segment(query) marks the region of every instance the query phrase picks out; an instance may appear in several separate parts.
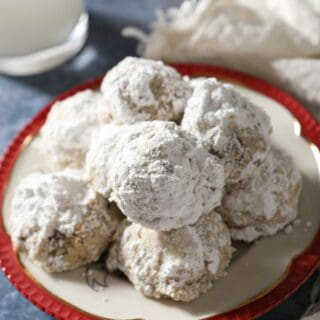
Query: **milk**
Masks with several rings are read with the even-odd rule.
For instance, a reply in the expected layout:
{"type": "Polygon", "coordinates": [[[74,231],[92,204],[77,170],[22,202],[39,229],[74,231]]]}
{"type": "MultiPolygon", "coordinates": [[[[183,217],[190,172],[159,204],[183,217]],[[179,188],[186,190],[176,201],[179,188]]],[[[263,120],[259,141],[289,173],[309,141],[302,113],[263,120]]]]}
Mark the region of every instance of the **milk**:
{"type": "Polygon", "coordinates": [[[84,5],[83,0],[0,0],[0,57],[14,57],[26,55],[58,45],[64,42],[77,23],[80,16],[84,9],[84,5]]]}

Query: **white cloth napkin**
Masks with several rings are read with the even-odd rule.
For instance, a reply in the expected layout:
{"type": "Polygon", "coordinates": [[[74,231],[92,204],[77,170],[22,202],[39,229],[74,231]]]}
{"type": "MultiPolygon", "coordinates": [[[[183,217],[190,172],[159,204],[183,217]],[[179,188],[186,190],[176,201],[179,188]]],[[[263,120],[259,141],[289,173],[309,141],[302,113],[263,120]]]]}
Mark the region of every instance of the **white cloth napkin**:
{"type": "Polygon", "coordinates": [[[177,61],[211,63],[233,68],[259,76],[289,91],[312,106],[320,120],[320,60],[315,58],[320,55],[320,0],[197,0],[185,0],[179,8],[170,8],[165,12],[157,10],[156,21],[152,24],[152,32],[148,35],[134,28],[126,28],[123,33],[126,36],[134,36],[140,40],[139,53],[145,57],[170,61],[177,61]]]}

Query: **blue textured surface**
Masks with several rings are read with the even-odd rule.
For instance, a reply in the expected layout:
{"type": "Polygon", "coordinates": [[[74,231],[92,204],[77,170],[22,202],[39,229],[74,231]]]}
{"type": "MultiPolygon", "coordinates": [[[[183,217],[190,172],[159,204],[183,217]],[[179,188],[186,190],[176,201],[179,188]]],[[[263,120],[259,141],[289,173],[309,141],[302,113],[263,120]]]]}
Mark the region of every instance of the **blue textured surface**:
{"type": "MultiPolygon", "coordinates": [[[[137,1],[121,0],[91,0],[87,2],[90,15],[90,29],[88,42],[83,50],[69,62],[56,69],[37,76],[20,78],[0,76],[0,153],[2,153],[12,137],[36,112],[55,96],[75,85],[101,74],[124,57],[128,55],[134,55],[136,43],[132,40],[124,39],[120,36],[120,30],[126,25],[136,25],[146,29],[148,25],[153,19],[153,12],[156,7],[179,1],[161,1],[141,0],[137,1]]],[[[42,320],[52,319],[32,305],[14,289],[0,271],[0,320],[8,320],[37,319],[42,320]]],[[[312,283],[316,280],[314,275],[298,292],[280,306],[259,320],[297,320],[309,304],[309,294],[312,283]]]]}

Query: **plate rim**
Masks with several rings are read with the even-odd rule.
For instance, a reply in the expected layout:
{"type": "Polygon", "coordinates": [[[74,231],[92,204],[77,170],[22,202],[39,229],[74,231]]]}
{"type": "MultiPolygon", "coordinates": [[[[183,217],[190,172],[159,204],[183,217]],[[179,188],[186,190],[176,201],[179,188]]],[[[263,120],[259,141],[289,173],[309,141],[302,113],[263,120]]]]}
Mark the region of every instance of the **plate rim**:
{"type": "MultiPolygon", "coordinates": [[[[74,87],[55,98],[38,112],[12,140],[0,160],[0,267],[5,275],[16,289],[31,302],[47,313],[60,319],[77,320],[101,319],[103,318],[91,315],[68,304],[48,291],[23,269],[12,247],[11,240],[5,229],[2,214],[3,202],[8,181],[15,162],[29,137],[34,136],[40,129],[44,123],[48,113],[55,102],[62,100],[80,91],[87,89],[95,89],[101,84],[102,76],[74,87]]],[[[303,105],[284,91],[265,81],[245,73],[223,67],[201,64],[174,63],[169,64],[183,75],[192,77],[201,76],[213,77],[234,82],[251,89],[278,102],[294,116],[301,125],[301,136],[320,149],[320,124],[303,105]]],[[[286,274],[269,292],[252,300],[246,304],[221,314],[204,318],[208,320],[229,320],[233,319],[242,320],[254,319],[264,314],[281,303],[298,289],[312,274],[320,264],[320,226],[317,234],[308,248],[294,258],[288,266],[286,274]]]]}

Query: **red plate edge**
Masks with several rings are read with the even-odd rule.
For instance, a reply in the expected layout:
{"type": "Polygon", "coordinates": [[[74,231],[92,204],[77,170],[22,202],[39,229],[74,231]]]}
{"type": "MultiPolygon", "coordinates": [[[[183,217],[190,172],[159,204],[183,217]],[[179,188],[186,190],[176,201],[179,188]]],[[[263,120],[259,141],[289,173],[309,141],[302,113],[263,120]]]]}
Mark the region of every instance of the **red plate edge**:
{"type": "MultiPolygon", "coordinates": [[[[245,320],[254,319],[264,314],[279,304],[295,291],[307,280],[320,264],[320,229],[308,249],[293,259],[287,271],[287,275],[268,293],[245,305],[225,313],[211,317],[206,318],[206,320],[245,320]]],[[[320,125],[304,107],[296,100],[283,91],[268,83],[255,77],[236,71],[221,67],[196,64],[179,64],[170,64],[179,71],[182,75],[215,77],[236,82],[269,97],[278,102],[291,112],[300,123],[302,136],[320,148],[320,125]]],[[[22,268],[13,251],[10,238],[5,231],[1,214],[0,219],[0,267],[11,283],[31,302],[49,314],[59,319],[78,320],[100,319],[81,311],[53,296],[40,285],[33,281],[22,268]]],[[[75,87],[58,97],[37,113],[19,133],[14,138],[1,159],[0,166],[0,208],[2,208],[6,186],[12,169],[25,140],[28,136],[36,134],[43,124],[50,109],[56,100],[62,100],[82,90],[97,88],[101,82],[101,77],[75,87]]]]}

